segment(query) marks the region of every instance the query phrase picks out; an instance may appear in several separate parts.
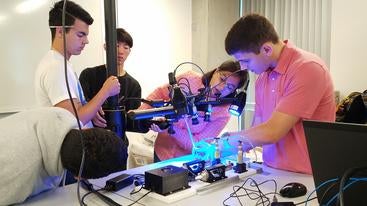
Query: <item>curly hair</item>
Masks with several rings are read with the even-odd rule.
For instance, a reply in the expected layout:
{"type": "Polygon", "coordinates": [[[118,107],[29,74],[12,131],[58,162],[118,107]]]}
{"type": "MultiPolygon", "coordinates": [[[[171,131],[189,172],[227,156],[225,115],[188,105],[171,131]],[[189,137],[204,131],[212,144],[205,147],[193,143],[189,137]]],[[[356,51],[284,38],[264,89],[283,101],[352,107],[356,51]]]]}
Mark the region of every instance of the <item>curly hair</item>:
{"type": "Polygon", "coordinates": [[[271,22],[263,16],[256,14],[249,14],[249,15],[241,17],[232,27],[227,34],[225,41],[225,48],[226,52],[230,55],[240,51],[245,52],[252,52],[258,54],[262,45],[266,42],[270,41],[273,43],[278,43],[279,39],[278,35],[273,26],[271,22]]]}
{"type": "Polygon", "coordinates": [[[79,130],[73,129],[67,134],[63,142],[60,153],[63,166],[73,174],[78,176],[82,155],[82,143],[81,139],[82,137],[85,150],[85,161],[81,177],[89,179],[104,177],[112,173],[126,169],[127,153],[127,146],[120,137],[117,136],[114,132],[100,128],[90,128],[92,129],[79,130]]]}
{"type": "MultiPolygon", "coordinates": [[[[79,19],[86,23],[86,24],[91,25],[94,21],[90,14],[79,5],[71,1],[66,1],[66,5],[65,12],[66,10],[65,20],[65,24],[66,26],[70,26],[74,24],[75,20],[75,19],[79,19]]],[[[62,0],[57,2],[56,2],[53,7],[49,12],[49,26],[51,31],[52,41],[54,40],[55,36],[56,30],[53,26],[62,26],[62,14],[64,1],[62,0]]],[[[66,28],[66,32],[67,32],[71,29],[70,28],[66,28]]]]}

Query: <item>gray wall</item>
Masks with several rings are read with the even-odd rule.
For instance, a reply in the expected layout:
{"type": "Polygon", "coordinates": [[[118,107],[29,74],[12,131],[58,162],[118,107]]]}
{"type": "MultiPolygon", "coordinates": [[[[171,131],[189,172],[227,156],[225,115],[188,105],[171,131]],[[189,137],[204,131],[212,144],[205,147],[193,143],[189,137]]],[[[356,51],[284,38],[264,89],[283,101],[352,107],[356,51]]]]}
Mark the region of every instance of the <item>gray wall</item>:
{"type": "Polygon", "coordinates": [[[224,61],[232,57],[226,54],[224,47],[224,40],[227,33],[235,21],[239,20],[239,0],[193,0],[192,3],[193,10],[192,15],[192,61],[202,66],[204,70],[210,70],[218,66],[224,61]]]}

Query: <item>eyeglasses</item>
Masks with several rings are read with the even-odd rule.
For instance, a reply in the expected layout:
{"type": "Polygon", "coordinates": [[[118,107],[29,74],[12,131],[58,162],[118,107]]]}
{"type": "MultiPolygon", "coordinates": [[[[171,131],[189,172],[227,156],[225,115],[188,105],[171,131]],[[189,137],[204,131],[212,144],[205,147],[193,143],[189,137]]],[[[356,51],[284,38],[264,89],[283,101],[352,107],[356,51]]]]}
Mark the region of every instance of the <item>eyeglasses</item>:
{"type": "Polygon", "coordinates": [[[227,83],[227,79],[232,75],[229,75],[227,76],[222,73],[223,72],[217,71],[219,75],[220,79],[221,82],[216,85],[216,86],[222,84],[222,83],[225,84],[224,90],[225,88],[228,92],[229,91],[233,92],[236,88],[236,86],[230,83],[227,83]]]}

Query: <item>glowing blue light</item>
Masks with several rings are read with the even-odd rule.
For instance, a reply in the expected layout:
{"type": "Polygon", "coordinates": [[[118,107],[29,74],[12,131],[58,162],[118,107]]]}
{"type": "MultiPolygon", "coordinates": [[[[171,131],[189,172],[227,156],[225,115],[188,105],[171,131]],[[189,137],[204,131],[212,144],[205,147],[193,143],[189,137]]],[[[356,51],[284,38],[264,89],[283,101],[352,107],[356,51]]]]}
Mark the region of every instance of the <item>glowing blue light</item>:
{"type": "Polygon", "coordinates": [[[237,117],[241,115],[240,114],[239,112],[235,110],[230,108],[229,111],[230,114],[237,117]]]}

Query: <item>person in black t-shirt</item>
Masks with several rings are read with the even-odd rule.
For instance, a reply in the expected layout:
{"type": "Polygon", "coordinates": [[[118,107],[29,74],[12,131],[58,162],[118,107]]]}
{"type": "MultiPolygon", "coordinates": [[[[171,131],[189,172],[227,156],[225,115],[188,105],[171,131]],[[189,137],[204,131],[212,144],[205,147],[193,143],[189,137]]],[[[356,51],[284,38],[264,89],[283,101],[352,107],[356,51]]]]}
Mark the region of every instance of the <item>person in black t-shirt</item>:
{"type": "MultiPolygon", "coordinates": [[[[123,99],[119,105],[125,107],[125,112],[133,109],[137,109],[141,104],[139,98],[141,98],[141,87],[138,81],[128,74],[124,68],[124,64],[130,53],[131,49],[133,46],[133,40],[130,34],[121,28],[117,28],[117,65],[118,79],[121,87],[119,97],[123,99]]],[[[95,96],[102,86],[107,77],[106,65],[100,65],[92,68],[87,68],[81,72],[79,79],[85,96],[87,101],[91,99],[95,96]]],[[[101,112],[100,118],[94,118],[92,123],[96,126],[101,127],[106,127],[108,122],[103,118],[104,114],[102,110],[101,112]]]]}

